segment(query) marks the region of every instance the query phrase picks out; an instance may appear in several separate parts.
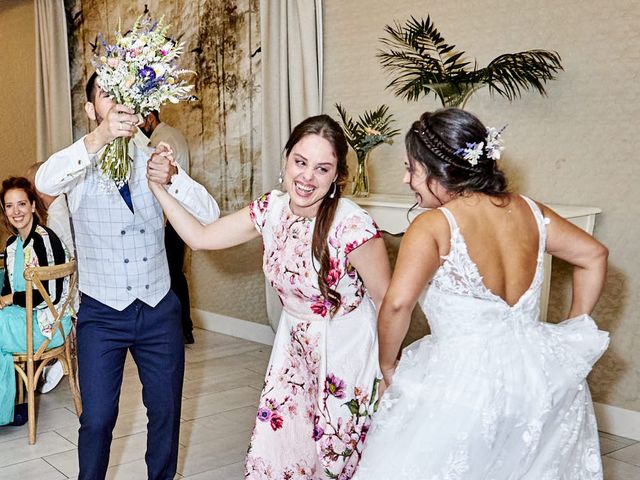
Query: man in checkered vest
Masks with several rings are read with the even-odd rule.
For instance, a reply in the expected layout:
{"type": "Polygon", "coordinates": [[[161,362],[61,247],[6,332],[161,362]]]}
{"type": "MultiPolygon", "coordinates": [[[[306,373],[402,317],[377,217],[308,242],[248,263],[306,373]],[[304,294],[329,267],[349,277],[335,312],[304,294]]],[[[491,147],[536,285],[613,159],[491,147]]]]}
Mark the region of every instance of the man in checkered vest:
{"type": "Polygon", "coordinates": [[[67,194],[75,235],[81,297],[77,328],[79,376],[83,410],[80,420],[79,443],[80,480],[104,479],[107,471],[112,433],[116,421],[125,360],[128,350],[135,361],[143,388],[143,401],[147,409],[148,423],[146,460],[149,480],[172,480],[176,472],[184,363],[184,349],[179,302],[171,289],[164,239],[164,226],[161,208],[148,188],[148,181],[160,182],[189,211],[204,224],[214,222],[219,216],[219,207],[203,186],[193,180],[167,156],[155,154],[147,145],[147,138],[137,129],[138,118],[130,108],[116,104],[98,87],[95,72],[87,83],[85,109],[89,118],[97,123],[97,127],[72,145],[51,156],[37,172],[36,185],[39,191],[49,195],[67,194]],[[131,176],[127,184],[119,188],[100,173],[97,161],[105,146],[118,137],[129,137],[129,154],[131,161],[131,176]]]}

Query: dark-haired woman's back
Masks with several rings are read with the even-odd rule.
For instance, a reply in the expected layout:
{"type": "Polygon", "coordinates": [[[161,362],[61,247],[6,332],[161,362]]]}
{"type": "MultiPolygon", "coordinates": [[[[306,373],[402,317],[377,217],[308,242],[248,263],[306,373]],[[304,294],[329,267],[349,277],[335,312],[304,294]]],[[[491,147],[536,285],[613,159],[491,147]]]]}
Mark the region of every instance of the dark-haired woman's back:
{"type": "MultiPolygon", "coordinates": [[[[608,334],[598,331],[589,315],[581,315],[557,325],[539,322],[545,251],[562,241],[564,222],[553,212],[525,197],[509,195],[498,199],[479,194],[458,197],[416,219],[405,237],[414,265],[428,265],[428,250],[433,246],[439,263],[419,303],[429,320],[432,334],[406,347],[374,421],[355,480],[479,479],[512,480],[594,480],[602,478],[597,428],[585,377],[608,344],[608,334]]],[[[396,276],[408,268],[401,251],[381,317],[395,293],[396,276]]]]}
{"type": "MultiPolygon", "coordinates": [[[[514,304],[531,284],[537,266],[536,261],[538,250],[538,227],[529,205],[521,196],[514,195],[498,200],[482,195],[471,195],[467,197],[460,197],[447,203],[447,208],[454,216],[468,250],[470,258],[477,267],[487,288],[510,304],[514,304]]],[[[446,224],[445,234],[449,235],[449,228],[446,224]]]]}
{"type": "Polygon", "coordinates": [[[504,148],[499,129],[485,127],[475,115],[456,108],[423,113],[406,134],[407,161],[404,182],[410,187],[421,207],[432,208],[412,222],[403,238],[390,285],[380,310],[378,321],[380,364],[385,384],[389,385],[374,418],[356,480],[599,480],[602,476],[596,422],[585,376],[608,345],[608,334],[599,331],[590,316],[604,284],[608,251],[602,244],[546,207],[509,192],[507,179],[497,163],[504,148]],[[543,281],[545,252],[573,264],[573,299],[567,320],[557,325],[540,322],[540,298],[543,281]],[[432,333],[405,349],[398,364],[397,356],[411,320],[411,313],[418,301],[429,321],[432,333]]]}

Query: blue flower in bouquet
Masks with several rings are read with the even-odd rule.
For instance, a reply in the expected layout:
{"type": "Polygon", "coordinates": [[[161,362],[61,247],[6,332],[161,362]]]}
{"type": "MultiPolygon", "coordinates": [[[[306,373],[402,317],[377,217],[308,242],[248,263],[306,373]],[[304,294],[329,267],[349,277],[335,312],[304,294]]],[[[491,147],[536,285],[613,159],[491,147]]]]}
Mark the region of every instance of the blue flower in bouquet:
{"type": "Polygon", "coordinates": [[[139,70],[138,74],[145,82],[147,81],[151,81],[155,80],[156,76],[154,69],[150,67],[146,66],[139,70]]]}

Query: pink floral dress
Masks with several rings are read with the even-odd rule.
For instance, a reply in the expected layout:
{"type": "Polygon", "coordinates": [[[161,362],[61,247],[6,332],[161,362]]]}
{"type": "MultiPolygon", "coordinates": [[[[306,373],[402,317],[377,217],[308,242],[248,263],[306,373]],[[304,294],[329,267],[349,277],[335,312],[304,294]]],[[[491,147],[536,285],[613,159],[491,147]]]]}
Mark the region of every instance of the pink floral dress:
{"type": "Polygon", "coordinates": [[[377,404],[377,390],[379,379],[375,309],[358,274],[348,260],[347,255],[370,239],[379,237],[380,233],[370,216],[353,202],[341,198],[328,239],[332,269],[328,276],[330,286],[342,295],[341,307],[332,319],[329,314],[329,304],[324,300],[318,287],[317,276],[318,263],[312,258],[311,249],[314,220],[294,215],[289,207],[289,195],[278,191],[273,191],[250,204],[251,217],[264,242],[264,272],[284,305],[262,391],[255,427],[247,456],[245,478],[279,480],[350,479],[359,461],[371,416],[377,404]]]}

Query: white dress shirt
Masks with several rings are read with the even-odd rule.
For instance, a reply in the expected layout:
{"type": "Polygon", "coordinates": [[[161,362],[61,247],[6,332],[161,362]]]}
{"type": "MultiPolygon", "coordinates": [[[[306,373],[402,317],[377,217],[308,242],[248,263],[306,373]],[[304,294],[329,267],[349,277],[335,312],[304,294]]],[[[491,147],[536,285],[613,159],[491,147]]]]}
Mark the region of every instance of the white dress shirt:
{"type": "MultiPolygon", "coordinates": [[[[79,276],[79,290],[106,305],[119,310],[124,309],[137,298],[154,307],[169,291],[169,275],[164,242],[164,229],[162,211],[159,204],[149,189],[146,174],[146,164],[152,152],[146,145],[146,138],[139,132],[129,143],[129,155],[131,159],[131,176],[128,183],[134,212],[129,209],[113,182],[108,182],[97,167],[98,154],[91,155],[87,153],[83,138],[65,149],[52,155],[40,168],[36,175],[36,186],[41,192],[55,196],[66,193],[74,226],[79,276]]],[[[211,223],[219,217],[219,208],[205,188],[190,178],[179,166],[167,191],[203,224],[211,223]]]]}
{"type": "MultiPolygon", "coordinates": [[[[72,145],[51,156],[38,170],[36,174],[36,185],[39,191],[49,195],[56,196],[66,193],[67,197],[69,210],[72,217],[84,193],[83,180],[88,168],[95,165],[103,149],[94,154],[88,154],[83,137],[72,145]]],[[[178,165],[178,173],[171,178],[171,185],[166,187],[168,192],[175,198],[202,224],[209,224],[216,220],[221,214],[217,203],[204,187],[190,177],[183,168],[178,165]]],[[[145,152],[146,158],[150,158],[153,149],[149,148],[147,138],[142,132],[138,131],[131,141],[135,143],[137,148],[145,152]]]]}

